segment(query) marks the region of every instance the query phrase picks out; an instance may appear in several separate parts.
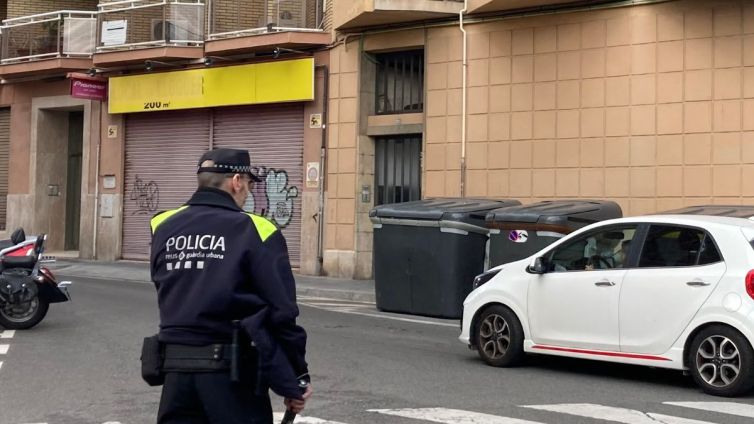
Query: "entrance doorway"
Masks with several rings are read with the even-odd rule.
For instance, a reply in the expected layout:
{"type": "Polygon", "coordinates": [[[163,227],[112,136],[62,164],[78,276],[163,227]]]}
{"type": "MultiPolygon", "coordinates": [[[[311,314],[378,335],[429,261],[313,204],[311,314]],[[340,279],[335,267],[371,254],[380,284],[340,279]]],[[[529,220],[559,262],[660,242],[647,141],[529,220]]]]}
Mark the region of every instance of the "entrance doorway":
{"type": "Polygon", "coordinates": [[[66,192],[65,237],[64,250],[79,250],[79,244],[81,211],[81,187],[83,142],[84,114],[81,110],[74,112],[70,112],[68,118],[68,134],[66,192]]]}

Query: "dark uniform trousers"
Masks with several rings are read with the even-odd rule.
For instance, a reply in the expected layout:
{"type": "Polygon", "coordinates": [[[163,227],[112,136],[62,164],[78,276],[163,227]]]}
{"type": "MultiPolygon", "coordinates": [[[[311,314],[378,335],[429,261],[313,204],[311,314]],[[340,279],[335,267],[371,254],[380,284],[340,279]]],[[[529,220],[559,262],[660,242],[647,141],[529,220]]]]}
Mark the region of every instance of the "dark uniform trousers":
{"type": "Polygon", "coordinates": [[[257,396],[249,384],[231,382],[229,372],[166,372],[158,416],[158,424],[273,424],[273,418],[269,395],[257,396]]]}

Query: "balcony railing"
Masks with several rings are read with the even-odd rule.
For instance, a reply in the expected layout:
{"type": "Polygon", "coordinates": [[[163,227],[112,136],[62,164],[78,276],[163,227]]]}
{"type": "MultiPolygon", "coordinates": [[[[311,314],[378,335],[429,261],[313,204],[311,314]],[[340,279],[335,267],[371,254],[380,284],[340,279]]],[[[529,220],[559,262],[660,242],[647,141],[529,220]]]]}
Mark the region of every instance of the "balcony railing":
{"type": "Polygon", "coordinates": [[[2,49],[0,63],[6,64],[55,58],[90,57],[94,53],[96,26],[96,12],[86,11],[59,11],[4,20],[0,30],[2,34],[2,49]]]}
{"type": "Polygon", "coordinates": [[[210,40],[272,32],[289,31],[322,31],[322,27],[324,11],[324,0],[212,0],[208,20],[210,24],[208,40],[210,40]]]}
{"type": "Polygon", "coordinates": [[[205,0],[131,0],[126,1],[103,2],[98,5],[99,12],[96,50],[98,53],[118,50],[170,46],[201,46],[205,41],[205,0]]]}

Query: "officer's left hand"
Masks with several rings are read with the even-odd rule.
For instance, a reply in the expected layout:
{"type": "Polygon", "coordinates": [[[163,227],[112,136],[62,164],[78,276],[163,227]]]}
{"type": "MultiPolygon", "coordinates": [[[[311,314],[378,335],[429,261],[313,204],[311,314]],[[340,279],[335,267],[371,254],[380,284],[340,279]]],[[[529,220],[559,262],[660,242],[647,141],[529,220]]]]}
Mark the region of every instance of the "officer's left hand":
{"type": "Polygon", "coordinates": [[[306,388],[306,392],[302,395],[303,399],[299,399],[287,398],[284,399],[284,404],[287,409],[297,414],[304,410],[305,405],[307,401],[312,394],[313,390],[311,384],[306,388]]]}

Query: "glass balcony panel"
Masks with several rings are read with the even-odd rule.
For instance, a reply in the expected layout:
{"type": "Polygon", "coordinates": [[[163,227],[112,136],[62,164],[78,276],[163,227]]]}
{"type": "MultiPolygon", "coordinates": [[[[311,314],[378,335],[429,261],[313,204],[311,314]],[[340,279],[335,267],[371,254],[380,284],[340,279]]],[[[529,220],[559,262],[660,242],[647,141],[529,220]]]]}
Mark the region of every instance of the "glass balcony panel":
{"type": "Polygon", "coordinates": [[[167,46],[201,46],[205,38],[205,3],[200,0],[135,0],[100,3],[98,7],[100,11],[97,52],[167,46]]]}
{"type": "Polygon", "coordinates": [[[95,44],[96,12],[80,11],[61,11],[10,19],[3,21],[2,30],[2,52],[0,63],[6,64],[55,58],[88,58],[93,54],[95,44]]]}
{"type": "Polygon", "coordinates": [[[288,31],[322,31],[323,4],[325,0],[212,0],[211,25],[209,39],[217,39],[243,35],[250,35],[261,33],[288,31]]]}

